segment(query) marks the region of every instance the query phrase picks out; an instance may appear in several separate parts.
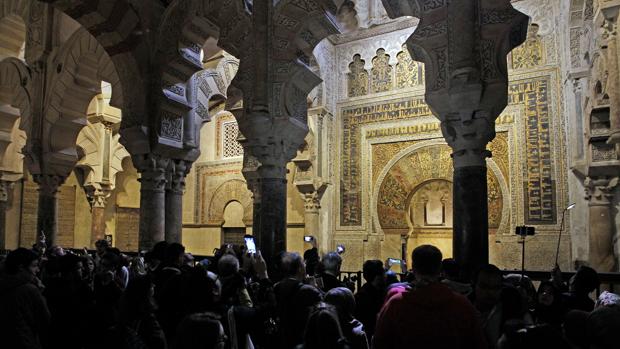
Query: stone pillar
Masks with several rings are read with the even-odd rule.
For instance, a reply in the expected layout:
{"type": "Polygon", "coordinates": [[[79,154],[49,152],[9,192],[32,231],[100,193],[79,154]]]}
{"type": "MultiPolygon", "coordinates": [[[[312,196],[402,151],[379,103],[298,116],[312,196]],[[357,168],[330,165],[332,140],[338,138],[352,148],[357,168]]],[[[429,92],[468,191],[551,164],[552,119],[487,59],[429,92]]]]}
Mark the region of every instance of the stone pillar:
{"type": "Polygon", "coordinates": [[[270,270],[274,270],[276,256],[280,253],[286,250],[287,206],[287,183],[286,178],[279,177],[263,177],[256,180],[254,187],[253,234],[256,240],[257,248],[260,249],[268,264],[270,270]]]}
{"type": "Polygon", "coordinates": [[[616,260],[614,255],[613,230],[614,219],[611,210],[612,208],[611,201],[613,197],[613,190],[618,184],[618,176],[612,179],[604,178],[595,178],[587,177],[584,183],[586,190],[586,198],[589,202],[589,265],[599,272],[616,272],[616,260]]]}
{"type": "Polygon", "coordinates": [[[87,198],[91,207],[91,248],[94,248],[96,241],[105,239],[105,210],[107,199],[110,195],[110,191],[103,189],[90,187],[92,188],[86,188],[87,198]]]}
{"type": "Polygon", "coordinates": [[[462,277],[468,279],[479,266],[488,262],[488,217],[486,160],[491,154],[485,147],[495,136],[495,121],[507,105],[508,83],[506,56],[511,50],[526,40],[529,18],[513,8],[509,0],[484,1],[479,0],[428,1],[424,0],[382,0],[389,17],[412,16],[420,18],[418,26],[406,43],[413,59],[425,63],[426,101],[433,113],[441,122],[442,133],[453,151],[454,172],[453,195],[453,253],[463,272],[462,277]]]}
{"type": "Polygon", "coordinates": [[[182,243],[182,237],[183,205],[183,195],[185,188],[185,178],[189,169],[185,161],[179,160],[169,162],[167,178],[165,206],[166,204],[165,214],[165,240],[168,242],[173,242],[182,243]]]}
{"type": "MultiPolygon", "coordinates": [[[[274,261],[278,254],[286,250],[287,206],[287,171],[286,164],[292,157],[283,153],[283,148],[275,144],[267,145],[266,140],[255,139],[251,140],[245,139],[243,143],[245,152],[243,173],[253,194],[253,235],[257,245],[271,270],[275,270],[274,261]]],[[[278,278],[275,274],[271,276],[278,278]]]]}
{"type": "Polygon", "coordinates": [[[13,183],[5,180],[0,180],[0,250],[6,250],[6,212],[8,203],[9,193],[12,187],[13,183]]]}
{"type": "Polygon", "coordinates": [[[57,193],[60,187],[64,182],[65,178],[55,175],[38,174],[33,176],[34,180],[39,186],[38,208],[37,215],[37,230],[36,235],[38,240],[42,233],[45,235],[46,244],[48,248],[54,245],[56,239],[58,224],[57,199],[57,193]]]}
{"type": "Polygon", "coordinates": [[[610,110],[610,136],[607,143],[616,144],[620,144],[620,81],[616,77],[620,74],[618,45],[617,40],[617,24],[620,7],[617,3],[615,4],[601,4],[600,12],[596,19],[601,29],[601,48],[603,56],[606,58],[608,79],[605,88],[606,92],[609,96],[610,110]]]}
{"type": "Polygon", "coordinates": [[[458,261],[465,272],[464,277],[469,277],[470,273],[476,270],[483,264],[488,263],[488,207],[486,158],[491,156],[490,151],[486,150],[486,144],[494,138],[494,121],[490,121],[483,115],[474,115],[468,120],[469,110],[467,103],[462,103],[467,114],[454,114],[447,117],[440,123],[444,137],[453,150],[452,156],[454,169],[453,178],[453,256],[458,261]]]}
{"type": "Polygon", "coordinates": [[[266,1],[254,1],[252,9],[252,29],[240,48],[240,52],[245,52],[240,59],[238,75],[244,79],[236,79],[231,90],[240,89],[243,97],[243,109],[234,114],[238,121],[240,133],[239,139],[244,149],[244,174],[254,195],[254,211],[253,232],[259,247],[270,265],[278,254],[286,249],[286,164],[294,158],[308,131],[307,120],[307,96],[321,81],[300,59],[300,55],[311,56],[314,48],[323,38],[338,32],[332,20],[336,6],[332,1],[312,2],[313,6],[296,6],[293,1],[288,0],[277,3],[266,1]],[[284,23],[280,18],[294,18],[298,23],[294,26],[284,23]]]}
{"type": "Polygon", "coordinates": [[[166,192],[166,170],[168,166],[168,160],[153,154],[133,157],[133,162],[141,176],[140,181],[141,185],[140,212],[139,251],[151,249],[155,243],[165,240],[166,192]]]}
{"type": "Polygon", "coordinates": [[[305,235],[311,235],[317,237],[319,240],[319,244],[323,247],[323,236],[318,236],[320,232],[320,197],[318,197],[317,192],[312,192],[314,193],[302,194],[304,202],[304,222],[305,226],[304,229],[305,235]]]}

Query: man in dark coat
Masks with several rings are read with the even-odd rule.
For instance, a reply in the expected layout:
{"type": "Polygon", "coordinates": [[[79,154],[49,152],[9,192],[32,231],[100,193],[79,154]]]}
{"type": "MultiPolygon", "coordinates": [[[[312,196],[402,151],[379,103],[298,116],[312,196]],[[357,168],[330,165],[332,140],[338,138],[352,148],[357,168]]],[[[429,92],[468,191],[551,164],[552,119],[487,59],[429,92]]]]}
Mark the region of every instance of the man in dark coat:
{"type": "Polygon", "coordinates": [[[47,329],[50,321],[50,314],[44,298],[41,291],[42,285],[36,275],[39,270],[39,256],[33,251],[23,248],[18,248],[10,253],[5,260],[5,273],[0,276],[0,328],[3,347],[15,349],[39,349],[44,347],[47,329]]]}
{"type": "Polygon", "coordinates": [[[463,296],[455,293],[447,286],[439,281],[442,257],[441,253],[436,247],[429,245],[423,245],[416,248],[412,254],[412,264],[416,282],[408,289],[403,287],[398,291],[393,292],[379,314],[375,334],[373,340],[373,348],[378,349],[398,348],[471,349],[487,348],[478,314],[472,304],[463,296]]]}
{"type": "Polygon", "coordinates": [[[361,288],[355,296],[356,305],[355,312],[355,317],[363,323],[366,334],[369,340],[371,339],[374,334],[377,316],[383,304],[385,296],[386,282],[385,272],[383,263],[379,260],[367,260],[363,266],[363,276],[366,282],[361,288]]]}

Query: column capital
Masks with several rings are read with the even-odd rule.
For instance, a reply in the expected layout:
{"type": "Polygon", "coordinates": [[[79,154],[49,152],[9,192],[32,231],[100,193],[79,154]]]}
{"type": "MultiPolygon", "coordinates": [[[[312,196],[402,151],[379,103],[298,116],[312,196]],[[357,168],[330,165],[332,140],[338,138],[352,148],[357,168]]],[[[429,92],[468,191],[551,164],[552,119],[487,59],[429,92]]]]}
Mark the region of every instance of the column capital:
{"type": "Polygon", "coordinates": [[[167,180],[166,175],[166,171],[170,160],[157,154],[142,154],[144,155],[133,156],[132,159],[135,166],[141,176],[139,180],[141,184],[141,190],[160,192],[165,192],[167,180]]]}
{"type": "Polygon", "coordinates": [[[320,191],[316,191],[305,193],[301,193],[302,198],[304,201],[304,207],[306,212],[318,212],[321,208],[321,199],[323,195],[324,191],[324,190],[320,191]]]}
{"type": "Polygon", "coordinates": [[[244,160],[244,174],[251,170],[260,178],[277,178],[286,179],[287,170],[286,166],[296,155],[298,150],[304,142],[304,138],[308,131],[307,125],[296,122],[286,118],[272,118],[266,113],[258,111],[245,113],[238,120],[239,128],[243,138],[239,140],[244,149],[244,156],[248,159],[244,160]]]}
{"type": "Polygon", "coordinates": [[[33,180],[37,183],[39,187],[38,189],[41,195],[51,197],[55,197],[58,191],[60,186],[63,184],[66,179],[65,177],[57,175],[41,174],[33,175],[33,180]]]}
{"type": "Polygon", "coordinates": [[[584,185],[586,194],[586,198],[589,202],[589,206],[607,206],[611,205],[611,201],[613,198],[613,191],[619,182],[619,177],[607,178],[586,177],[584,181],[584,185]]]}
{"type": "Polygon", "coordinates": [[[12,181],[0,180],[0,202],[7,202],[9,197],[9,193],[10,191],[13,187],[15,182],[12,181]]]}
{"type": "Polygon", "coordinates": [[[182,195],[185,190],[185,179],[191,168],[191,164],[183,160],[170,160],[168,164],[167,170],[166,174],[167,180],[166,190],[176,194],[182,195]]]}
{"type": "Polygon", "coordinates": [[[508,73],[506,56],[511,50],[524,42],[527,37],[529,17],[512,7],[510,0],[483,1],[479,0],[462,1],[382,0],[387,12],[393,18],[408,15],[420,18],[419,24],[406,43],[413,60],[425,63],[426,101],[433,113],[441,122],[443,135],[454,151],[454,167],[485,166],[485,160],[490,154],[485,145],[495,137],[494,122],[507,105],[508,91],[508,73]]]}
{"type": "Polygon", "coordinates": [[[107,200],[110,196],[112,191],[110,187],[104,184],[100,184],[96,185],[88,185],[84,187],[86,193],[87,199],[92,209],[93,208],[105,208],[107,204],[107,200]]]}
{"type": "MultiPolygon", "coordinates": [[[[447,118],[441,122],[441,129],[446,141],[453,150],[452,156],[454,167],[457,168],[473,166],[477,166],[486,167],[486,157],[491,157],[491,153],[486,147],[487,143],[491,141],[495,136],[495,121],[483,116],[475,116],[470,120],[463,120],[457,116],[447,118]]],[[[479,114],[485,114],[481,111],[479,114]]]]}

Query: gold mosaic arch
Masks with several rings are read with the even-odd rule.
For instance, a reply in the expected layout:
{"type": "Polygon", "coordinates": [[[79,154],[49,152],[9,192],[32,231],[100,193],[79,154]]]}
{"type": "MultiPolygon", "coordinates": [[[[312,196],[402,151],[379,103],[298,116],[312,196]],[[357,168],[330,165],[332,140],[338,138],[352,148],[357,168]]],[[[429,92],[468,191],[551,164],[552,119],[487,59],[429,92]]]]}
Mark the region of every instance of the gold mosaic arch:
{"type": "Polygon", "coordinates": [[[249,225],[253,219],[253,202],[251,192],[247,189],[247,185],[245,181],[238,179],[231,179],[221,184],[214,192],[209,204],[207,219],[209,224],[220,225],[224,223],[224,211],[227,205],[232,201],[237,201],[241,203],[244,208],[244,214],[243,221],[249,225]]]}
{"type": "MultiPolygon", "coordinates": [[[[423,184],[431,180],[444,180],[452,182],[453,169],[450,155],[452,151],[447,144],[431,144],[410,150],[395,162],[386,166],[377,180],[376,211],[378,224],[385,233],[394,233],[403,234],[409,232],[409,225],[407,221],[409,202],[413,193],[423,184]]],[[[491,232],[499,228],[502,219],[503,201],[503,196],[510,193],[503,193],[495,172],[490,168],[488,172],[489,214],[489,227],[491,232]]]]}

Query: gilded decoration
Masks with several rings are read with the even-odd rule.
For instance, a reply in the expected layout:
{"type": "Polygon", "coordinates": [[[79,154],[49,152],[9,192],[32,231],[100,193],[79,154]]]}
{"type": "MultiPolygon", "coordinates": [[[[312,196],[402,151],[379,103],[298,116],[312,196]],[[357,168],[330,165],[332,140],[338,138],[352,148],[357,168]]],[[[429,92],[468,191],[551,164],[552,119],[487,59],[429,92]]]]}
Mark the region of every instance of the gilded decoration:
{"type": "Polygon", "coordinates": [[[349,66],[350,73],[348,75],[348,97],[354,97],[363,96],[368,94],[369,78],[369,73],[364,69],[365,61],[361,59],[361,55],[357,54],[353,58],[353,62],[349,66]]]}
{"type": "Polygon", "coordinates": [[[377,50],[376,56],[372,59],[373,67],[371,71],[372,75],[372,81],[371,85],[372,93],[386,92],[392,90],[393,86],[393,81],[392,68],[389,63],[390,56],[387,54],[383,48],[377,50]]]}
{"type": "Polygon", "coordinates": [[[396,85],[397,89],[416,87],[424,84],[424,64],[417,62],[412,59],[405,45],[403,47],[403,51],[397,54],[397,58],[398,62],[396,66],[396,85]]]}
{"type": "MultiPolygon", "coordinates": [[[[547,75],[512,81],[509,85],[509,105],[522,108],[524,112],[523,128],[519,128],[517,137],[523,139],[523,150],[518,153],[525,165],[523,169],[523,180],[525,224],[546,225],[556,224],[555,192],[556,188],[555,169],[552,153],[554,141],[550,128],[551,118],[550,111],[549,90],[553,85],[551,75],[547,75]]],[[[343,107],[340,111],[342,122],[340,200],[340,226],[362,226],[361,143],[363,126],[393,121],[411,120],[432,115],[422,96],[407,97],[343,107]]],[[[505,178],[509,178],[509,150],[507,135],[498,134],[495,141],[489,146],[496,164],[505,178]]],[[[383,137],[398,133],[418,134],[424,132],[436,132],[438,125],[431,123],[427,125],[404,126],[386,130],[370,130],[363,135],[367,138],[383,137]]],[[[514,122],[513,118],[503,114],[498,120],[497,124],[514,122]]],[[[373,155],[373,161],[388,162],[387,155],[373,155]]],[[[398,152],[399,145],[392,145],[394,153],[398,152]]],[[[376,179],[377,170],[373,168],[373,174],[376,179]]],[[[491,179],[488,183],[496,183],[491,179]]]]}
{"type": "Polygon", "coordinates": [[[546,76],[525,80],[515,81],[509,85],[509,104],[520,104],[525,106],[525,146],[524,153],[525,171],[523,188],[525,196],[525,224],[533,224],[540,225],[556,223],[556,206],[555,193],[556,181],[554,177],[555,169],[552,152],[553,141],[551,137],[551,116],[549,112],[549,89],[552,85],[550,77],[546,76]]]}
{"type": "MultiPolygon", "coordinates": [[[[401,234],[408,232],[411,219],[410,215],[412,198],[419,188],[430,181],[437,180],[452,182],[453,170],[451,155],[452,149],[447,144],[440,144],[423,147],[414,151],[397,161],[388,171],[379,186],[379,193],[377,201],[377,214],[382,229],[386,232],[391,232],[401,234]]],[[[489,227],[496,230],[501,223],[503,203],[502,192],[498,180],[492,170],[488,170],[489,213],[489,227]]],[[[373,146],[373,160],[377,158],[381,159],[392,158],[399,152],[417,142],[408,142],[377,144],[373,146]],[[387,156],[379,155],[385,152],[387,156]]],[[[502,163],[508,163],[508,153],[494,154],[494,159],[502,163]]],[[[503,132],[491,143],[500,143],[505,142],[507,135],[503,132]]],[[[382,162],[373,163],[373,171],[377,168],[383,170],[382,162]]],[[[452,215],[451,211],[445,214],[452,215]]],[[[489,148],[494,148],[493,144],[489,148]]]]}
{"type": "Polygon", "coordinates": [[[543,44],[541,39],[538,35],[538,25],[532,24],[529,29],[528,34],[528,39],[520,46],[514,49],[511,54],[512,59],[512,69],[526,69],[544,65],[545,64],[544,59],[543,44]]]}

